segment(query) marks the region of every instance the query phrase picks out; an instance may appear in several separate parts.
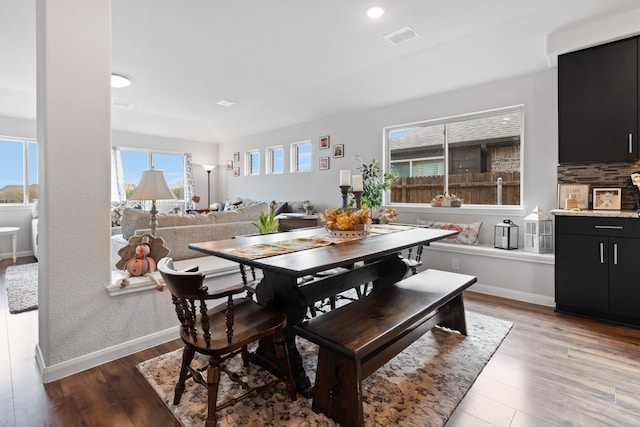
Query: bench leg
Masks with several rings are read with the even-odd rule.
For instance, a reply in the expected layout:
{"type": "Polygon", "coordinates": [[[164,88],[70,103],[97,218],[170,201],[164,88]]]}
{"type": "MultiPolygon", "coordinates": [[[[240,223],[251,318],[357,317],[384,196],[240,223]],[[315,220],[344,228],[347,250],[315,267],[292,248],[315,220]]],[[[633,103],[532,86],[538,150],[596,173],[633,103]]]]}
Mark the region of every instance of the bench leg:
{"type": "Polygon", "coordinates": [[[360,366],[354,360],[320,346],[312,406],[314,412],[323,414],[337,422],[343,427],[364,427],[364,420],[360,374],[360,366]]]}
{"type": "Polygon", "coordinates": [[[467,336],[466,319],[462,294],[459,294],[446,305],[442,310],[447,310],[447,314],[443,321],[439,322],[439,326],[445,327],[450,329],[459,331],[463,335],[467,336]]]}

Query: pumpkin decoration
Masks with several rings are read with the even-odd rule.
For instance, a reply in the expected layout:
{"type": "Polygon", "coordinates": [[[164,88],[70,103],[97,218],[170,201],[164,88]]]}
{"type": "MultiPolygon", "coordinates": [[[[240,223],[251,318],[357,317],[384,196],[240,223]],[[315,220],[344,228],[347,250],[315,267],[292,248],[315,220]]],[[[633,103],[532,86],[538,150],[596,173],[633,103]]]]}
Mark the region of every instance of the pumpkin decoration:
{"type": "Polygon", "coordinates": [[[160,237],[155,237],[150,234],[145,234],[141,236],[133,236],[129,239],[129,243],[118,251],[120,259],[116,264],[116,268],[120,269],[127,273],[127,277],[122,278],[119,285],[123,288],[129,285],[129,277],[144,276],[156,283],[156,289],[162,291],[165,285],[159,282],[157,278],[153,274],[156,269],[156,260],[163,258],[169,254],[169,249],[164,246],[164,240],[160,237]]]}
{"type": "Polygon", "coordinates": [[[148,237],[144,236],[141,242],[136,247],[134,258],[129,259],[125,264],[124,269],[126,271],[132,276],[142,276],[148,273],[153,273],[156,269],[156,261],[152,258],[148,256],[151,250],[148,237]]]}

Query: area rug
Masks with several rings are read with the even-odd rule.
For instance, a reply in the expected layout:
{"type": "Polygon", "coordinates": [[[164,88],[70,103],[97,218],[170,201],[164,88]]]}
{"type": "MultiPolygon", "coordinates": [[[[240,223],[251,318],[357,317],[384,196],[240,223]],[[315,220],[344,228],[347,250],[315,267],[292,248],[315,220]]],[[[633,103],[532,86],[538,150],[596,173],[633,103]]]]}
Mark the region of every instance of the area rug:
{"type": "Polygon", "coordinates": [[[8,305],[10,314],[14,314],[37,309],[38,307],[38,263],[15,265],[7,267],[4,279],[8,305]]]}
{"type": "MultiPolygon", "coordinates": [[[[468,336],[463,336],[458,333],[436,327],[391,360],[363,382],[363,395],[366,426],[408,426],[423,427],[444,425],[511,328],[512,323],[467,311],[468,336]]],[[[259,397],[246,399],[237,404],[218,413],[219,426],[338,426],[334,421],[312,411],[312,400],[298,396],[297,401],[290,403],[282,385],[272,392],[266,392],[259,397]]],[[[206,416],[206,390],[189,379],[180,405],[173,405],[173,391],[180,367],[182,350],[177,350],[143,362],[138,365],[139,370],[184,427],[203,426],[206,416]]],[[[298,348],[303,357],[306,371],[311,381],[315,382],[315,368],[317,360],[317,345],[297,337],[298,348]]],[[[252,365],[249,369],[249,384],[261,383],[270,378],[270,374],[252,365]]],[[[219,401],[229,393],[238,394],[237,384],[231,383],[223,374],[220,386],[219,401]]],[[[206,358],[199,358],[196,366],[206,366],[206,358]]],[[[233,367],[247,373],[238,363],[233,367]]]]}

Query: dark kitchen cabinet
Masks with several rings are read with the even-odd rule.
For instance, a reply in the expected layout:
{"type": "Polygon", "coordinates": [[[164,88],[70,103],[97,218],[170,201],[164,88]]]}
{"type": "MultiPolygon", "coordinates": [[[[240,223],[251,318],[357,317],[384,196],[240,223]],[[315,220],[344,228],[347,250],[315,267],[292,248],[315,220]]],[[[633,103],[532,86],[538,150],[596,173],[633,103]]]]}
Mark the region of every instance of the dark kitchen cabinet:
{"type": "Polygon", "coordinates": [[[639,44],[638,38],[634,37],[578,51],[560,55],[558,59],[558,87],[559,163],[609,162],[638,161],[638,130],[640,119],[638,104],[638,92],[640,77],[638,70],[639,44]]]}
{"type": "Polygon", "coordinates": [[[640,246],[640,218],[612,218],[556,216],[555,274],[556,278],[556,310],[575,313],[633,325],[640,326],[640,289],[638,273],[640,246]]]}

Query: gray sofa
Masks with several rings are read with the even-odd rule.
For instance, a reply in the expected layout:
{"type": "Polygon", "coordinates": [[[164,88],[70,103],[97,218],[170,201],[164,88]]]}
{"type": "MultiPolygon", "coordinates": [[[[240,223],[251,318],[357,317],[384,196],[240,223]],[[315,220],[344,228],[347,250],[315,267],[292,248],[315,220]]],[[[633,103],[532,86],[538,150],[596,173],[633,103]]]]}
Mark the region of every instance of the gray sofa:
{"type": "MultiPolygon", "coordinates": [[[[258,232],[252,221],[258,218],[261,212],[269,212],[269,205],[265,203],[258,203],[233,210],[203,214],[158,214],[158,228],[155,235],[164,239],[165,245],[170,251],[169,256],[178,261],[194,259],[206,257],[206,254],[187,248],[189,243],[228,239],[240,235],[258,232]]],[[[112,266],[115,270],[115,265],[120,258],[118,252],[123,246],[127,245],[131,236],[149,233],[150,214],[145,211],[127,208],[123,212],[121,223],[122,234],[112,236],[112,266]]],[[[198,259],[199,264],[207,261],[198,259]]]]}

